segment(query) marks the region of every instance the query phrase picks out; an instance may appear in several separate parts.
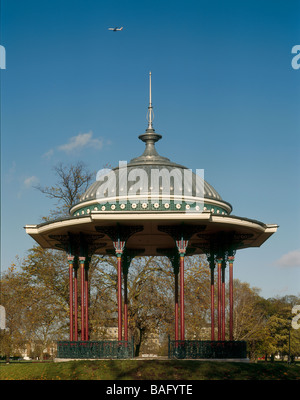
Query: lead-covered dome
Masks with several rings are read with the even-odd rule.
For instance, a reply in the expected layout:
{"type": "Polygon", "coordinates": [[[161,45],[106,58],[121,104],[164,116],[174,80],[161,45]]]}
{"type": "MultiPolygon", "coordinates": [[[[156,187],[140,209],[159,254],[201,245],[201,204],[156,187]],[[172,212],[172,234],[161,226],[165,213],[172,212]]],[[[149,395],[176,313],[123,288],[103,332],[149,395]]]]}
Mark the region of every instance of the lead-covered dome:
{"type": "Polygon", "coordinates": [[[175,163],[157,153],[154,143],[161,139],[161,135],[156,133],[151,124],[143,135],[138,136],[146,145],[144,153],[140,156],[131,160],[128,164],[124,161],[117,167],[111,170],[102,170],[98,172],[97,179],[80,198],[80,202],[71,208],[70,213],[74,216],[86,215],[93,211],[106,212],[159,212],[195,212],[210,211],[215,214],[227,215],[231,213],[232,207],[229,203],[223,200],[219,194],[201,175],[202,170],[194,172],[183,166],[175,163]]]}

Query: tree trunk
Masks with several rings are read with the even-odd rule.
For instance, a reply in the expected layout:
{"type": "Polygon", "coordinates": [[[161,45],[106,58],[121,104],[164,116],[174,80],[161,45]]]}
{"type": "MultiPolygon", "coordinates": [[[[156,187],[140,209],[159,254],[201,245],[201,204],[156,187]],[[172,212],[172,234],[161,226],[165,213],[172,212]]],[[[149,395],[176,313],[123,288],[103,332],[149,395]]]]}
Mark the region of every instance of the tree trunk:
{"type": "Polygon", "coordinates": [[[135,357],[138,357],[140,352],[141,345],[142,345],[144,330],[143,328],[137,328],[139,333],[139,341],[136,345],[135,350],[135,357]]]}

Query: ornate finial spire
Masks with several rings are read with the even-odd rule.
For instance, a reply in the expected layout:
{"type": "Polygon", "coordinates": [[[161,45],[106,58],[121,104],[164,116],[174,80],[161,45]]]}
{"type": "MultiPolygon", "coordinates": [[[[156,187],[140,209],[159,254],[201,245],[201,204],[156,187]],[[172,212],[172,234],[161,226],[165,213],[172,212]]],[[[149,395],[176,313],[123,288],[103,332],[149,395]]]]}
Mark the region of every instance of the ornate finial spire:
{"type": "Polygon", "coordinates": [[[151,71],[149,74],[149,103],[147,117],[148,122],[148,126],[144,134],[139,135],[139,139],[145,143],[146,145],[144,153],[141,156],[131,160],[131,164],[150,162],[152,163],[156,161],[161,163],[162,162],[169,162],[169,159],[160,156],[156,151],[155,147],[155,143],[163,137],[156,133],[152,125],[153,119],[154,119],[154,115],[152,107],[152,103],[151,80],[151,71]]]}
{"type": "Polygon", "coordinates": [[[148,124],[148,129],[153,129],[152,122],[154,118],[154,114],[152,106],[152,100],[151,83],[151,70],[149,73],[149,103],[147,116],[148,124]]]}

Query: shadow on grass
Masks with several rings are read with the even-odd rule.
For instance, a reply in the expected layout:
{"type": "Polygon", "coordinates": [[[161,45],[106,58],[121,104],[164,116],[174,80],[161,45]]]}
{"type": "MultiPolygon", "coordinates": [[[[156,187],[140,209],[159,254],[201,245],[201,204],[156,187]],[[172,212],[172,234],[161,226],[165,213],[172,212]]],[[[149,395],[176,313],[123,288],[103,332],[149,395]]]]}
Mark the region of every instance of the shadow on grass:
{"type": "Polygon", "coordinates": [[[68,361],[68,362],[32,364],[28,363],[24,364],[20,363],[13,364],[6,366],[1,366],[1,370],[2,374],[1,379],[19,379],[24,380],[28,379],[39,380],[144,380],[166,380],[170,381],[181,380],[292,380],[300,380],[300,363],[289,365],[285,363],[251,363],[200,361],[189,360],[185,361],[181,360],[85,360],[75,361],[68,361]]]}

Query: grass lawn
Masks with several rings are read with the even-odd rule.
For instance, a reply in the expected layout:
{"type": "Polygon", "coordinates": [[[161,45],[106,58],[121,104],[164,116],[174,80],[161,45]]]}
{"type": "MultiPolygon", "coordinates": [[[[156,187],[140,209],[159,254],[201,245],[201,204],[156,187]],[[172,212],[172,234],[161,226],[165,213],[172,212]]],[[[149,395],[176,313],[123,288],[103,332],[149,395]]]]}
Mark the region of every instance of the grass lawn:
{"type": "Polygon", "coordinates": [[[257,363],[213,362],[169,360],[82,360],[81,361],[51,362],[11,362],[10,364],[0,363],[0,379],[3,380],[169,380],[280,380],[300,380],[300,363],[293,364],[289,365],[281,362],[269,363],[261,362],[257,363]]]}

